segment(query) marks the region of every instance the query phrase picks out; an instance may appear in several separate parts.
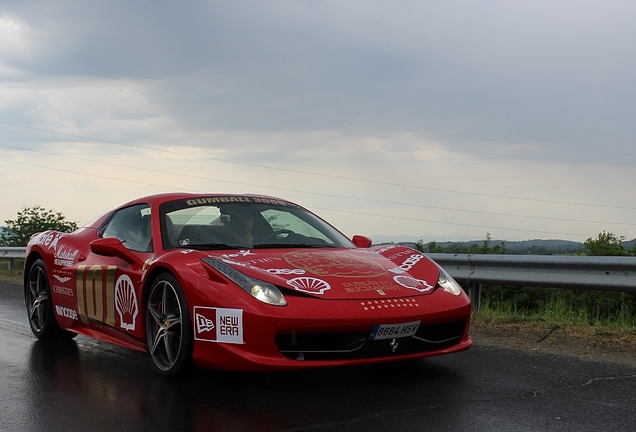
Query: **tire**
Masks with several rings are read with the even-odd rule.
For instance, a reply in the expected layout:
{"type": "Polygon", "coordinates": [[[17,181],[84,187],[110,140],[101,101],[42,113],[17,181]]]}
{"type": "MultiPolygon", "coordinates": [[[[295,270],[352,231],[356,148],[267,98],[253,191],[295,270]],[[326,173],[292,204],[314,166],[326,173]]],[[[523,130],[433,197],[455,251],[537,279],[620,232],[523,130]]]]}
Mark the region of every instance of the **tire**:
{"type": "Polygon", "coordinates": [[[44,261],[41,259],[37,259],[30,268],[24,288],[25,302],[30,327],[33,334],[37,339],[45,341],[50,340],[59,340],[70,339],[78,335],[74,332],[64,330],[60,328],[55,318],[48,275],[44,261]]]}
{"type": "Polygon", "coordinates": [[[153,283],[148,294],[146,304],[146,341],[151,363],[155,371],[162,376],[170,378],[184,375],[192,369],[193,335],[189,310],[181,286],[175,277],[170,274],[162,274],[153,283]]]}

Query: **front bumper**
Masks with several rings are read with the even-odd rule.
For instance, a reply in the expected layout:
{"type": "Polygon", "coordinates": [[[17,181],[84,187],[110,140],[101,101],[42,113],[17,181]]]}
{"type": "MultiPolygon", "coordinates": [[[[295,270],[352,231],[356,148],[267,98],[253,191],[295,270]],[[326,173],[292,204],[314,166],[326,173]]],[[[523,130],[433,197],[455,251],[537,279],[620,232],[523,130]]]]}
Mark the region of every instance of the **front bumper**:
{"type": "Polygon", "coordinates": [[[248,371],[311,368],[376,363],[441,355],[467,350],[473,344],[469,334],[470,315],[471,311],[470,302],[464,294],[456,296],[438,290],[430,295],[399,299],[373,300],[324,300],[300,297],[287,297],[288,304],[285,308],[258,304],[255,309],[241,310],[241,337],[228,343],[195,339],[193,358],[198,367],[211,369],[248,371]],[[374,325],[412,322],[421,321],[417,331],[413,336],[372,341],[369,336],[374,325]]]}

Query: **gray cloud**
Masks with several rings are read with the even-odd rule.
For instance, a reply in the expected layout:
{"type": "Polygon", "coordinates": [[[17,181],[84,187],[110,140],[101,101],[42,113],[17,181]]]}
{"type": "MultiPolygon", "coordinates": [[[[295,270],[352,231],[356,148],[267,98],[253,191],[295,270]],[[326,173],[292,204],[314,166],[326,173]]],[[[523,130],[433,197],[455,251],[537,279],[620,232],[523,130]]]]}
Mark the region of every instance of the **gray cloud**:
{"type": "MultiPolygon", "coordinates": [[[[629,2],[535,2],[531,4],[447,2],[441,3],[400,2],[389,5],[382,2],[201,2],[181,3],[113,2],[20,2],[13,11],[29,28],[32,50],[26,58],[14,57],[13,66],[41,75],[77,78],[137,79],[154,81],[157,93],[217,103],[219,108],[232,106],[358,123],[509,141],[563,142],[590,149],[601,140],[610,140],[617,151],[629,147],[635,127],[628,120],[636,109],[633,84],[636,57],[629,45],[635,35],[631,20],[635,7],[629,2]]],[[[269,116],[263,121],[276,127],[333,128],[339,124],[299,121],[289,117],[269,116]]],[[[235,110],[225,108],[226,113],[214,113],[239,127],[263,127],[257,115],[237,115],[235,110]]]]}

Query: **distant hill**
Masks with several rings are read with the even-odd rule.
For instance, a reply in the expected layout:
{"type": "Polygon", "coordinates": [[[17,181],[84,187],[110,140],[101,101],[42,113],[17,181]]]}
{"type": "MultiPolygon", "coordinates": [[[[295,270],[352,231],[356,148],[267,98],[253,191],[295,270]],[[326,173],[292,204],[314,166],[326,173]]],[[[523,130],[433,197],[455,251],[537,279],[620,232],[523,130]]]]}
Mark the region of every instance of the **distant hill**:
{"type": "MultiPolygon", "coordinates": [[[[519,241],[496,240],[492,239],[489,245],[492,247],[503,243],[508,254],[552,255],[577,254],[585,253],[586,248],[582,242],[578,242],[554,239],[535,239],[519,241]]],[[[454,241],[448,240],[434,240],[436,245],[449,252],[457,252],[461,253],[473,247],[479,247],[483,245],[484,239],[480,240],[471,240],[467,241],[461,240],[454,241]]],[[[374,244],[386,244],[395,243],[414,247],[416,241],[413,237],[401,236],[392,241],[388,241],[378,242],[374,237],[374,244]]],[[[424,247],[433,241],[424,240],[424,247]]],[[[625,244],[625,248],[631,248],[631,245],[625,244]]]]}
{"type": "MultiPolygon", "coordinates": [[[[531,239],[533,240],[515,241],[510,241],[490,240],[490,247],[503,243],[505,245],[506,253],[513,254],[546,255],[558,255],[584,253],[586,249],[582,242],[577,242],[564,240],[550,239],[545,240],[539,239],[531,239]]],[[[462,246],[469,249],[472,245],[480,246],[483,245],[483,240],[478,241],[464,242],[435,242],[446,249],[451,249],[455,246],[462,246]]]]}
{"type": "Polygon", "coordinates": [[[391,236],[385,235],[370,235],[371,238],[374,244],[402,243],[413,242],[423,239],[425,244],[431,241],[442,242],[458,242],[471,241],[473,240],[462,235],[440,236],[421,236],[417,237],[412,235],[395,235],[391,236]]]}
{"type": "MultiPolygon", "coordinates": [[[[586,250],[583,242],[578,242],[554,239],[533,239],[529,240],[518,241],[496,240],[490,240],[489,246],[492,247],[503,243],[507,254],[551,255],[585,254],[586,250]]],[[[465,251],[475,247],[482,247],[484,240],[481,240],[459,241],[435,241],[436,246],[443,248],[445,252],[467,253],[465,251]]],[[[392,243],[415,247],[415,241],[412,236],[410,240],[396,241],[388,241],[379,243],[374,241],[374,244],[390,244],[392,243]]],[[[626,250],[632,249],[636,243],[636,239],[622,242],[626,250]]],[[[433,241],[423,241],[425,247],[433,241]]]]}

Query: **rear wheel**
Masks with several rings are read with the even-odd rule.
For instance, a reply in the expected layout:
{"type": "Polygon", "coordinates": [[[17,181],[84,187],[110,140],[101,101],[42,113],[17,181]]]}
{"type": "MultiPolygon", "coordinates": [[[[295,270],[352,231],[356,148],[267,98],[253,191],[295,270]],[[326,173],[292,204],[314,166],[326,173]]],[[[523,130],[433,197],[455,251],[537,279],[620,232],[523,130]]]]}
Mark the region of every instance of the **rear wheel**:
{"type": "Polygon", "coordinates": [[[179,283],[172,274],[163,274],[155,280],[147,296],[146,311],[146,332],[147,346],[152,365],[159,374],[166,377],[174,377],[186,373],[192,366],[193,335],[191,329],[191,321],[185,297],[179,283]]]}
{"type": "Polygon", "coordinates": [[[68,339],[75,337],[76,333],[64,330],[60,328],[55,318],[48,275],[44,261],[41,259],[37,259],[30,268],[24,289],[25,297],[25,303],[31,330],[35,337],[41,340],[68,339]]]}

